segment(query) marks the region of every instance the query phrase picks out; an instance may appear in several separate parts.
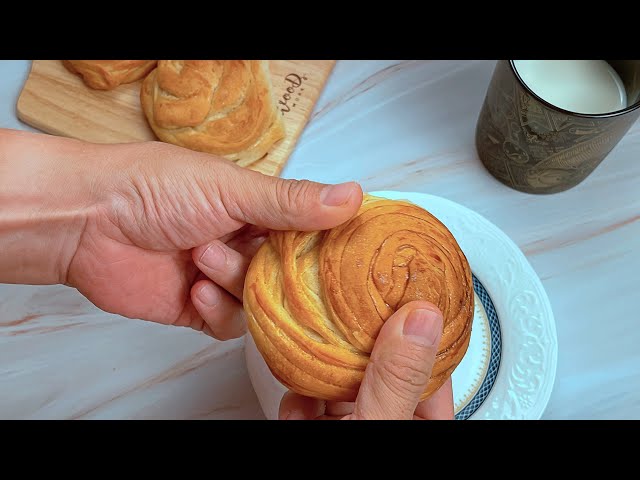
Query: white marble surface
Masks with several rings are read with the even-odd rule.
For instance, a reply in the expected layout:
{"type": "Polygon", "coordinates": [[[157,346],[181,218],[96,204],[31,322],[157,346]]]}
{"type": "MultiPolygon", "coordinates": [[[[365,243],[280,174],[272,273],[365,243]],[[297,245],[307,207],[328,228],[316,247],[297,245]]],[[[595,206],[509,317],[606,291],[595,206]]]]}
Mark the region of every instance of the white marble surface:
{"type": "MultiPolygon", "coordinates": [[[[573,190],[550,196],[531,196],[511,190],[494,180],[478,161],[473,142],[475,123],[495,63],[491,61],[340,61],[337,66],[311,120],[282,176],[335,182],[358,179],[366,190],[410,190],[443,196],[477,211],[503,230],[519,245],[540,277],[554,308],[559,344],[558,369],[553,393],[543,418],[558,419],[640,418],[640,315],[637,310],[640,255],[640,124],[636,124],[592,176],[573,190]]],[[[131,320],[100,312],[74,290],[64,287],[0,286],[0,418],[264,418],[248,378],[242,351],[242,340],[216,342],[189,330],[131,320]]],[[[16,119],[15,104],[29,67],[29,61],[0,61],[0,126],[33,130],[16,119]]]]}

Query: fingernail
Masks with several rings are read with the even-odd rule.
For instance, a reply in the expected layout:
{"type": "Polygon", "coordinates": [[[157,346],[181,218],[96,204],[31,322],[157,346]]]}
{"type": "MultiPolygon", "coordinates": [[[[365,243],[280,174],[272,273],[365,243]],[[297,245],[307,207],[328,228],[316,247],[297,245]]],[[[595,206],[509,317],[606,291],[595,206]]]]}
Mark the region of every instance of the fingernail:
{"type": "Polygon", "coordinates": [[[216,305],[219,300],[219,295],[217,289],[212,285],[206,284],[198,290],[198,297],[205,305],[212,306],[216,305]]]}
{"type": "Polygon", "coordinates": [[[336,185],[325,186],[320,195],[321,202],[325,205],[335,207],[343,205],[347,202],[354,191],[354,182],[349,182],[336,185]]]}
{"type": "Polygon", "coordinates": [[[405,320],[403,330],[403,335],[413,337],[412,340],[413,341],[427,345],[434,345],[441,333],[442,325],[442,317],[440,313],[425,309],[421,309],[412,311],[405,320]]]}
{"type": "Polygon", "coordinates": [[[209,245],[203,253],[200,258],[200,262],[206,266],[213,269],[220,269],[226,265],[226,254],[223,249],[218,244],[212,243],[214,244],[209,245]]]}

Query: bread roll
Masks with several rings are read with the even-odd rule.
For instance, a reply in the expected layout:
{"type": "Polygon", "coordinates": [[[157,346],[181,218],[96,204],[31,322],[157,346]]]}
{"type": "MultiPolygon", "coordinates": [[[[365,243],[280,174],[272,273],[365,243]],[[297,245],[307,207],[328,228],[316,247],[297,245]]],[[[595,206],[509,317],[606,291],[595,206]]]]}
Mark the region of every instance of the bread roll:
{"type": "Polygon", "coordinates": [[[155,66],[157,62],[156,60],[62,60],[64,66],[73,73],[81,76],[86,85],[93,89],[104,90],[110,90],[115,88],[122,84],[130,83],[145,77],[155,66]]]}
{"type": "Polygon", "coordinates": [[[286,387],[303,395],[334,401],[354,401],[377,336],[384,322],[401,306],[413,300],[427,300],[438,306],[444,317],[443,332],[431,378],[422,396],[423,400],[437,390],[450,376],[465,355],[470,339],[474,307],[474,295],[471,271],[466,258],[452,234],[439,220],[422,208],[409,202],[384,199],[366,195],[357,216],[330,231],[305,232],[289,231],[273,232],[252,260],[246,277],[243,298],[250,333],[274,376],[286,387]]]}
{"type": "Polygon", "coordinates": [[[160,140],[194,150],[222,156],[243,166],[249,165],[264,157],[274,144],[285,136],[283,119],[275,104],[267,61],[245,60],[161,60],[155,70],[145,79],[141,92],[141,104],[150,126],[160,140]]]}

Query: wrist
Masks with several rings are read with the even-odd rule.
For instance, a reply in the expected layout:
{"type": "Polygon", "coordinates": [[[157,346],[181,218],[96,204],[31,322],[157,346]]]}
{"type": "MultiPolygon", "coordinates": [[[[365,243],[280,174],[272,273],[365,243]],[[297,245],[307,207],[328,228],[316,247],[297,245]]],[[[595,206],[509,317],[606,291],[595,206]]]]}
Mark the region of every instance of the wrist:
{"type": "Polygon", "coordinates": [[[91,170],[94,146],[73,140],[46,135],[0,129],[0,244],[0,283],[49,284],[66,283],[68,268],[78,246],[87,221],[97,201],[92,193],[96,175],[91,170]]]}

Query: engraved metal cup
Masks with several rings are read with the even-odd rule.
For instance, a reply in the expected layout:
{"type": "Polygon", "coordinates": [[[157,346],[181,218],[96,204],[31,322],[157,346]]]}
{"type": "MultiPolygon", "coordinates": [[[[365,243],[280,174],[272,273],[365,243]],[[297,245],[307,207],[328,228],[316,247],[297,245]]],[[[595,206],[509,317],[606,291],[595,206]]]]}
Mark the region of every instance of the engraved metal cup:
{"type": "Polygon", "coordinates": [[[584,180],[597,167],[624,136],[640,114],[640,60],[607,60],[620,76],[625,86],[628,107],[614,112],[598,114],[582,114],[568,111],[553,105],[536,95],[520,78],[512,60],[497,61],[478,120],[476,130],[476,146],[480,159],[488,171],[500,181],[510,187],[523,192],[539,194],[557,193],[572,188],[584,180]]]}

